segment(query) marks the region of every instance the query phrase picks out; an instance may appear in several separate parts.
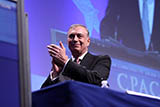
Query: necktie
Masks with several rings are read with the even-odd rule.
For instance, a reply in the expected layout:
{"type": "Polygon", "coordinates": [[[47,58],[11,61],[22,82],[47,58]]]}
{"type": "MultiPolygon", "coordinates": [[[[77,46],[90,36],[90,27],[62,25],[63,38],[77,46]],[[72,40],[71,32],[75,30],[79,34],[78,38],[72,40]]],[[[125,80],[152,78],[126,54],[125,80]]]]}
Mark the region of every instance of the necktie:
{"type": "Polygon", "coordinates": [[[143,8],[142,21],[143,30],[144,38],[146,49],[147,51],[149,49],[150,39],[149,25],[148,14],[148,9],[147,0],[143,0],[143,8]]]}
{"type": "Polygon", "coordinates": [[[79,58],[75,58],[74,62],[77,62],[75,63],[80,64],[80,59],[79,58]]]}

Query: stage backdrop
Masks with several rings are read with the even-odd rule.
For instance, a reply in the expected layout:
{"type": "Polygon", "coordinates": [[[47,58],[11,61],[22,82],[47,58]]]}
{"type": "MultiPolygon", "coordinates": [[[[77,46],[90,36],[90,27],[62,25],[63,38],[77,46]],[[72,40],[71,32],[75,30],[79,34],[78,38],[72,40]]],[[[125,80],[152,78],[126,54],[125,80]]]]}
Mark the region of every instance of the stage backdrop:
{"type": "Polygon", "coordinates": [[[39,89],[41,85],[44,81],[48,75],[51,69],[51,58],[48,53],[46,46],[49,44],[54,43],[58,44],[60,40],[64,43],[67,49],[67,54],[70,55],[67,45],[66,38],[66,34],[68,29],[71,24],[77,24],[75,23],[83,24],[87,26],[90,32],[91,41],[91,45],[89,48],[90,52],[97,54],[107,54],[111,56],[112,60],[112,66],[109,79],[110,88],[114,90],[121,91],[130,90],[147,94],[158,96],[160,96],[160,57],[159,50],[160,42],[157,40],[160,40],[160,30],[157,30],[157,28],[160,24],[160,18],[157,12],[160,12],[160,3],[156,2],[160,0],[153,0],[152,2],[148,2],[147,7],[147,12],[143,11],[145,6],[143,2],[135,0],[120,0],[57,0],[25,0],[25,12],[28,13],[29,21],[29,29],[30,51],[31,70],[32,84],[32,91],[39,89]],[[144,22],[147,19],[144,19],[144,14],[147,14],[149,22],[144,22]],[[142,23],[148,23],[149,30],[145,29],[144,24],[142,23]]]}

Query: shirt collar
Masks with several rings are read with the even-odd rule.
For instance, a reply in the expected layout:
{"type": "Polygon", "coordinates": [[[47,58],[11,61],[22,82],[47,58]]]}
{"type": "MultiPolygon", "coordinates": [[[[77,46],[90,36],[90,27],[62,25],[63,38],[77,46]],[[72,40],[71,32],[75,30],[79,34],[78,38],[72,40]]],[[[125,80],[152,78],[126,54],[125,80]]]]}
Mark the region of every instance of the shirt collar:
{"type": "MultiPolygon", "coordinates": [[[[84,56],[89,52],[87,51],[79,57],[77,57],[81,60],[83,60],[84,56]]],[[[73,62],[75,59],[72,55],[71,58],[73,62]]]]}

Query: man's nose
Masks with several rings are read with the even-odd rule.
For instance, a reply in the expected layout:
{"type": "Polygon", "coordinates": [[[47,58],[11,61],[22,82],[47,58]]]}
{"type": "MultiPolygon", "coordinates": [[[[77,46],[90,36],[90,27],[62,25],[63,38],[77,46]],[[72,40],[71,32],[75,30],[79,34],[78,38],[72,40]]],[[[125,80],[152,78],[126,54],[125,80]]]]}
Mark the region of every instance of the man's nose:
{"type": "Polygon", "coordinates": [[[75,41],[79,40],[78,39],[77,35],[75,35],[73,39],[75,41]]]}

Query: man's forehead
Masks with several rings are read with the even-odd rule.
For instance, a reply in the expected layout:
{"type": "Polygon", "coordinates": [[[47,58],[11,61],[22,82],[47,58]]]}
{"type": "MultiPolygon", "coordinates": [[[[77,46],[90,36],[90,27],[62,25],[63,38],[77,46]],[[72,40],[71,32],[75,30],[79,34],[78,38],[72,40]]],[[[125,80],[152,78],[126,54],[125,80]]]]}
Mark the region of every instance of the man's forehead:
{"type": "Polygon", "coordinates": [[[70,28],[68,32],[68,34],[75,33],[87,33],[86,29],[84,27],[78,26],[76,27],[70,28]]]}

